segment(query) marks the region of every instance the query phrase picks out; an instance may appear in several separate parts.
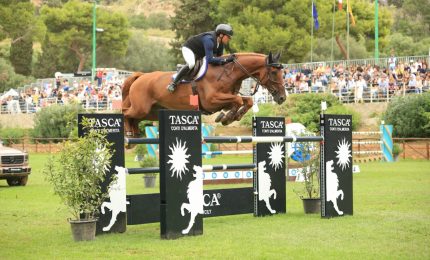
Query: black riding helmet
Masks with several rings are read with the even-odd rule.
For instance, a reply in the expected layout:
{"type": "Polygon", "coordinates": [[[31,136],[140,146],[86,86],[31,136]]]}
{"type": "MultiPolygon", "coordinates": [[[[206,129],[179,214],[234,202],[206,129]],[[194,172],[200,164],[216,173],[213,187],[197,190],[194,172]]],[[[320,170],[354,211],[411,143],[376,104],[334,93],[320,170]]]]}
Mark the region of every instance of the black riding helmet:
{"type": "Polygon", "coordinates": [[[215,32],[216,32],[217,35],[222,34],[227,35],[231,37],[233,36],[233,31],[232,27],[228,24],[219,24],[216,28],[215,32]]]}

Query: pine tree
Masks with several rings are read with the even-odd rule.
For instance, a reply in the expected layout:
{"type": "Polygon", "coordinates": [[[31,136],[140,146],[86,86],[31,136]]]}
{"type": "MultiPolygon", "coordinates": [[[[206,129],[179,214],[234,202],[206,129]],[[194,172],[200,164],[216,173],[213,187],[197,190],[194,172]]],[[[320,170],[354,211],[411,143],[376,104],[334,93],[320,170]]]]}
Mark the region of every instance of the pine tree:
{"type": "Polygon", "coordinates": [[[203,32],[210,31],[214,30],[216,26],[213,21],[209,15],[211,8],[209,1],[193,0],[180,0],[178,6],[175,11],[175,17],[171,17],[171,24],[172,28],[175,32],[175,39],[169,44],[173,47],[172,52],[177,62],[178,63],[183,61],[182,55],[180,50],[182,45],[189,37],[203,32]]]}
{"type": "Polygon", "coordinates": [[[28,76],[31,74],[32,70],[33,41],[30,37],[26,37],[16,42],[11,44],[10,51],[10,61],[14,68],[16,73],[28,76]]]}

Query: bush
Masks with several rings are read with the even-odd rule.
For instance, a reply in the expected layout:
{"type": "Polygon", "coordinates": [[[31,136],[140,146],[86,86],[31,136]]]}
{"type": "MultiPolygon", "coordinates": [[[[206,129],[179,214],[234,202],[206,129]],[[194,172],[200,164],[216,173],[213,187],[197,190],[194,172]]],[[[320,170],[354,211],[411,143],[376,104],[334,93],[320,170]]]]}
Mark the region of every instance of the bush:
{"type": "Polygon", "coordinates": [[[291,118],[292,122],[302,123],[309,131],[314,132],[319,131],[319,116],[321,113],[321,101],[327,101],[327,107],[337,106],[341,105],[337,98],[335,96],[328,94],[313,94],[293,94],[288,97],[286,102],[278,108],[278,115],[280,115],[291,118]]]}
{"type": "MultiPolygon", "coordinates": [[[[269,103],[265,104],[259,104],[259,112],[255,114],[255,116],[265,117],[270,116],[274,116],[274,107],[277,106],[269,103]]],[[[245,116],[241,119],[240,124],[245,126],[250,127],[252,126],[252,119],[254,115],[254,114],[251,107],[251,109],[244,115],[245,116]]]]}
{"type": "Polygon", "coordinates": [[[0,138],[4,145],[9,145],[12,143],[21,143],[22,140],[21,139],[25,137],[27,132],[27,130],[26,129],[16,128],[2,128],[4,129],[0,129],[0,138]]]}
{"type": "Polygon", "coordinates": [[[386,124],[393,124],[393,136],[402,138],[411,137],[419,137],[426,138],[430,137],[430,93],[419,95],[413,95],[397,98],[390,102],[386,111],[383,117],[386,124]]]}
{"type": "MultiPolygon", "coordinates": [[[[319,116],[321,112],[321,101],[326,101],[331,113],[355,114],[340,103],[335,96],[327,94],[292,94],[286,99],[288,100],[281,105],[265,104],[259,106],[260,111],[255,116],[280,116],[288,118],[291,118],[292,122],[302,123],[309,131],[314,132],[319,131],[319,116]],[[333,107],[339,107],[337,108],[331,108],[333,107]]],[[[241,121],[241,124],[251,127],[251,125],[253,114],[250,109],[241,121]]],[[[357,116],[356,116],[357,123],[361,119],[357,116]]]]}
{"type": "Polygon", "coordinates": [[[149,28],[146,16],[143,14],[138,14],[140,15],[135,15],[130,17],[129,20],[130,25],[133,27],[141,29],[147,29],[149,28]]]}
{"type": "Polygon", "coordinates": [[[403,152],[403,150],[401,146],[397,143],[393,143],[393,147],[392,152],[393,157],[395,157],[399,155],[399,154],[403,152]]]}
{"type": "Polygon", "coordinates": [[[131,26],[136,28],[143,29],[156,28],[162,30],[166,30],[170,29],[170,22],[169,18],[166,13],[160,12],[156,13],[151,14],[147,17],[143,14],[136,15],[132,16],[129,20],[131,26]]]}
{"type": "Polygon", "coordinates": [[[76,125],[77,125],[77,117],[78,113],[83,112],[83,108],[78,104],[69,104],[67,105],[53,105],[44,108],[36,114],[34,121],[35,123],[34,129],[31,134],[33,138],[68,138],[76,125]]]}
{"type": "Polygon", "coordinates": [[[352,115],[352,129],[353,131],[358,129],[359,126],[361,121],[361,115],[350,108],[343,105],[334,105],[336,106],[329,107],[325,113],[327,114],[344,115],[352,115]]]}
{"type": "Polygon", "coordinates": [[[143,160],[139,162],[140,166],[143,167],[158,167],[159,165],[158,159],[155,157],[148,156],[144,156],[143,160]]]}
{"type": "Polygon", "coordinates": [[[134,151],[136,156],[139,158],[144,158],[146,156],[147,158],[147,149],[146,144],[139,144],[137,145],[136,146],[136,147],[134,151]]]}

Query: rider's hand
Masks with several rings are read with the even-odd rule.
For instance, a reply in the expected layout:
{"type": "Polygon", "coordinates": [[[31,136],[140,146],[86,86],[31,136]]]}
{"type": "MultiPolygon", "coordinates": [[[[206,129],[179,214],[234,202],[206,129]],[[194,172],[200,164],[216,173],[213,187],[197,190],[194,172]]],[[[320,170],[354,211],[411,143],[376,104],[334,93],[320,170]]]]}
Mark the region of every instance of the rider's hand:
{"type": "Polygon", "coordinates": [[[231,55],[225,59],[226,63],[228,63],[234,61],[234,60],[236,56],[234,55],[235,54],[231,55]]]}

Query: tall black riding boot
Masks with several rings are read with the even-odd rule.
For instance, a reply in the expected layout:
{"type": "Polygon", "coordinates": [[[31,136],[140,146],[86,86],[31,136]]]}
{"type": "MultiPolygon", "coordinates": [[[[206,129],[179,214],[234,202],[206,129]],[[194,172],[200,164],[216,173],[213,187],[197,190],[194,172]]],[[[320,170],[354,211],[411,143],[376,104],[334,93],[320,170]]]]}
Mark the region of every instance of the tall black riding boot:
{"type": "Polygon", "coordinates": [[[169,84],[167,88],[169,92],[174,92],[175,89],[177,85],[182,79],[190,70],[188,66],[189,65],[184,65],[177,74],[173,82],[169,84]]]}

